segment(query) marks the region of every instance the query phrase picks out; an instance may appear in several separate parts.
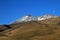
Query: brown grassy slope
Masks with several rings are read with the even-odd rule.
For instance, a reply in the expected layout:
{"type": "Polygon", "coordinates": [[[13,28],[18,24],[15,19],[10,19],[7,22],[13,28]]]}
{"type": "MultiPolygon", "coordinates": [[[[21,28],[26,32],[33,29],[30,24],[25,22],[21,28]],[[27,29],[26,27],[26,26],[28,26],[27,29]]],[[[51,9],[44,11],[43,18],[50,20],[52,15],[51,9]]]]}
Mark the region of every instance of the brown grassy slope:
{"type": "MultiPolygon", "coordinates": [[[[0,40],[60,40],[60,18],[54,18],[56,19],[52,19],[40,21],[36,21],[28,22],[20,24],[19,23],[17,24],[13,24],[9,25],[13,27],[13,29],[9,30],[6,32],[7,31],[4,32],[7,38],[0,38],[0,40]],[[18,28],[14,28],[14,26],[16,27],[18,28]]],[[[5,37],[5,36],[4,35],[4,37],[5,37]]]]}

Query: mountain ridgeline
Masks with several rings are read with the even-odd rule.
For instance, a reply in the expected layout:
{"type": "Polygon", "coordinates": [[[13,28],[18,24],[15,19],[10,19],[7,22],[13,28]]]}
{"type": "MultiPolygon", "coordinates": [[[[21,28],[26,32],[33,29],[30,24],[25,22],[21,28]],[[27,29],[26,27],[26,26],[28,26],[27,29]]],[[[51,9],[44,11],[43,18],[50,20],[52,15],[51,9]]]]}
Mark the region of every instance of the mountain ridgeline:
{"type": "Polygon", "coordinates": [[[29,15],[25,16],[20,19],[19,19],[12,23],[8,25],[0,25],[0,40],[60,40],[60,17],[59,16],[47,15],[42,16],[38,17],[30,16],[32,15],[29,15]]]}

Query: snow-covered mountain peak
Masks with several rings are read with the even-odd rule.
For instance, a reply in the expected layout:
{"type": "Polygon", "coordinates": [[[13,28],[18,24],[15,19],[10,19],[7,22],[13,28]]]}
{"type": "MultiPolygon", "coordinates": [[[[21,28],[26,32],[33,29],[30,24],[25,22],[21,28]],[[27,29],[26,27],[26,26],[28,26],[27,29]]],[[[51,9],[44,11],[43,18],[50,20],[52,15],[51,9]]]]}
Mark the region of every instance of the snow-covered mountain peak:
{"type": "Polygon", "coordinates": [[[21,22],[33,21],[39,21],[48,19],[53,18],[59,17],[57,16],[53,16],[55,15],[46,14],[48,15],[39,16],[39,17],[28,15],[25,16],[20,19],[16,20],[16,23],[21,22]]]}
{"type": "Polygon", "coordinates": [[[55,16],[50,14],[45,14],[47,15],[44,15],[40,17],[38,17],[38,21],[48,19],[53,18],[57,18],[59,16],[55,16]]]}
{"type": "MultiPolygon", "coordinates": [[[[55,16],[50,14],[46,14],[46,15],[41,16],[43,17],[55,17],[55,16]]],[[[57,17],[58,16],[56,16],[56,17],[57,17]]]]}
{"type": "Polygon", "coordinates": [[[23,22],[32,21],[36,19],[36,18],[30,15],[27,15],[25,16],[20,19],[16,20],[16,22],[23,22]]]}

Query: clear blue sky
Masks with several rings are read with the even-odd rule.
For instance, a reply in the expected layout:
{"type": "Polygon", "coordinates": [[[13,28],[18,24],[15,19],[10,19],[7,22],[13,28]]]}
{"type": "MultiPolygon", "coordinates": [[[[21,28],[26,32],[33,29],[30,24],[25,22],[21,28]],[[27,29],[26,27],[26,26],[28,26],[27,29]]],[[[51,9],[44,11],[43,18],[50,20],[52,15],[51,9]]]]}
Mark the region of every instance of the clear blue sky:
{"type": "Polygon", "coordinates": [[[27,14],[30,14],[34,16],[40,16],[46,14],[51,14],[55,15],[60,16],[60,0],[0,0],[0,24],[7,24],[13,22],[17,19],[22,17],[23,16],[27,14]]]}

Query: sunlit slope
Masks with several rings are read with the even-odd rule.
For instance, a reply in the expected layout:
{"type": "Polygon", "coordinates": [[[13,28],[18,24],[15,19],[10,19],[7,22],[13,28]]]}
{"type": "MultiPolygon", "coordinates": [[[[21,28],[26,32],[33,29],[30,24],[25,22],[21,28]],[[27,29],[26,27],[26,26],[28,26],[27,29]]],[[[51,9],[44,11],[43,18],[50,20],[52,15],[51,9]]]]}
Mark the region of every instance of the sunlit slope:
{"type": "Polygon", "coordinates": [[[26,23],[17,23],[17,24],[11,24],[9,26],[14,27],[12,29],[4,31],[4,32],[0,33],[1,36],[0,36],[0,40],[60,40],[60,18],[53,18],[53,19],[49,19],[49,20],[42,20],[42,21],[31,21],[31,22],[26,22],[26,23]],[[1,38],[2,36],[3,38],[1,38]],[[3,33],[3,34],[2,33],[3,33]],[[2,34],[2,35],[1,34],[2,34]]]}

